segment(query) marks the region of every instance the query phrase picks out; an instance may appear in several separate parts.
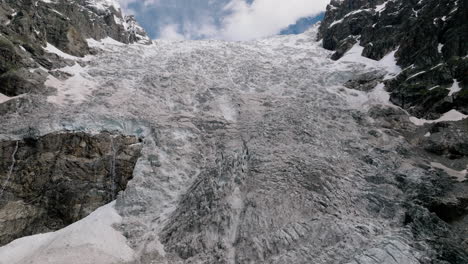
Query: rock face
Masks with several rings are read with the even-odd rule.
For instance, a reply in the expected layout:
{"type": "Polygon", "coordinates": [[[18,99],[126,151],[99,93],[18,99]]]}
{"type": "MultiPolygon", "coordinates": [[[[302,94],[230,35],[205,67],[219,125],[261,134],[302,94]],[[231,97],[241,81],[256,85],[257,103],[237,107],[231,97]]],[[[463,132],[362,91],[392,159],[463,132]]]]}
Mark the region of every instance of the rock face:
{"type": "Polygon", "coordinates": [[[468,123],[464,120],[459,122],[448,122],[438,123],[428,126],[430,127],[425,137],[424,136],[421,144],[425,150],[433,154],[444,157],[451,160],[456,160],[464,158],[468,158],[468,140],[466,136],[468,133],[468,123]]]}
{"type": "Polygon", "coordinates": [[[386,82],[386,88],[391,94],[391,101],[407,110],[414,116],[435,119],[452,109],[468,114],[468,61],[467,57],[468,49],[468,2],[455,0],[440,1],[436,0],[411,1],[401,0],[333,0],[327,8],[327,12],[320,28],[319,38],[323,40],[323,48],[337,51],[331,57],[337,60],[357,43],[363,47],[362,56],[376,60],[380,60],[392,51],[397,50],[395,54],[398,64],[405,70],[395,78],[386,82]]]}
{"type": "MultiPolygon", "coordinates": [[[[403,70],[396,77],[389,79],[376,72],[368,72],[357,76],[343,84],[348,88],[368,92],[372,91],[382,80],[393,104],[400,106],[413,116],[434,119],[453,109],[468,114],[468,67],[468,25],[467,21],[468,1],[449,1],[427,0],[418,1],[382,0],[343,0],[331,1],[319,30],[318,38],[323,41],[323,47],[334,51],[331,59],[338,60],[357,44],[362,47],[362,56],[378,61],[395,51],[396,62],[403,70]]],[[[467,261],[468,188],[465,180],[468,160],[466,155],[468,132],[468,121],[435,123],[416,128],[407,120],[407,114],[402,110],[374,107],[369,110],[369,114],[383,127],[390,129],[406,137],[413,147],[400,155],[424,158],[433,161],[429,164],[435,169],[435,173],[428,173],[417,181],[397,172],[395,185],[406,195],[406,208],[404,224],[413,233],[415,241],[426,241],[435,253],[430,258],[430,263],[463,263],[467,261]]],[[[362,263],[360,258],[355,263],[362,263]]],[[[371,181],[382,181],[375,178],[371,181]]]]}
{"type": "Polygon", "coordinates": [[[135,137],[102,133],[94,135],[67,132],[50,134],[37,138],[28,138],[18,141],[0,141],[0,180],[1,184],[0,195],[0,246],[17,238],[29,235],[57,230],[83,218],[99,207],[115,199],[117,193],[125,189],[128,181],[132,178],[134,166],[140,154],[141,146],[135,137]]]}
{"type": "MultiPolygon", "coordinates": [[[[465,150],[468,143],[468,120],[453,122],[444,122],[429,124],[419,127],[412,126],[408,119],[407,114],[401,109],[383,107],[379,106],[371,109],[369,113],[380,126],[388,127],[400,135],[404,135],[412,147],[402,152],[402,156],[417,160],[426,159],[431,161],[429,170],[417,181],[398,171],[395,175],[398,187],[406,196],[405,208],[406,208],[404,224],[413,234],[415,241],[426,241],[435,254],[430,259],[431,263],[465,263],[468,258],[468,199],[468,183],[466,179],[468,167],[468,157],[465,150]]],[[[421,167],[427,169],[425,165],[421,163],[421,167]]]]}
{"type": "Polygon", "coordinates": [[[151,44],[150,40],[142,28],[138,26],[133,17],[123,17],[118,5],[112,1],[98,0],[64,0],[44,1],[22,0],[2,0],[0,4],[0,93],[9,96],[14,96],[30,92],[40,91],[44,89],[43,83],[45,79],[41,77],[41,72],[30,72],[24,69],[42,67],[47,70],[64,67],[63,59],[54,54],[49,53],[43,49],[49,43],[65,53],[81,57],[91,52],[86,40],[91,38],[97,40],[109,37],[124,43],[132,43],[151,44]]]}

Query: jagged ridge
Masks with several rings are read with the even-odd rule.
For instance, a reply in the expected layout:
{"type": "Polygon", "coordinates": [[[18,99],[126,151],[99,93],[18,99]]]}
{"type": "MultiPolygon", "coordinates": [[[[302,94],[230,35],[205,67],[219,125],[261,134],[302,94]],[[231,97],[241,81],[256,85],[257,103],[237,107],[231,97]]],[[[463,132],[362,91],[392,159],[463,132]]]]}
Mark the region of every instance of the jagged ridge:
{"type": "Polygon", "coordinates": [[[64,67],[67,63],[61,58],[44,50],[47,45],[51,45],[68,54],[81,57],[92,52],[86,40],[90,38],[97,40],[109,37],[124,43],[132,43],[151,44],[150,40],[143,29],[137,24],[133,16],[123,16],[117,4],[113,1],[96,0],[92,1],[86,0],[46,0],[41,1],[23,0],[3,0],[0,4],[0,93],[10,97],[30,92],[44,91],[45,72],[32,72],[27,69],[42,67],[47,70],[64,67]]]}
{"type": "Polygon", "coordinates": [[[386,89],[391,92],[391,101],[405,109],[415,116],[436,119],[453,108],[468,114],[468,22],[468,1],[450,0],[427,0],[417,1],[395,0],[333,0],[328,6],[324,21],[321,23],[319,38],[323,39],[323,48],[337,51],[331,57],[337,60],[357,43],[363,47],[362,56],[376,60],[380,60],[391,51],[396,50],[395,56],[399,65],[404,69],[399,76],[386,82],[386,89]]]}

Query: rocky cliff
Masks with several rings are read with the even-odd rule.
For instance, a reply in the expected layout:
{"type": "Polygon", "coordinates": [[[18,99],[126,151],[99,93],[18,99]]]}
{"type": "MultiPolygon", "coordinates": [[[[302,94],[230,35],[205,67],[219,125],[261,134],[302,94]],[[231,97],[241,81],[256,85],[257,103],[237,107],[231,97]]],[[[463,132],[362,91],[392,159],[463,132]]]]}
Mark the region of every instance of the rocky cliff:
{"type": "MultiPolygon", "coordinates": [[[[134,167],[141,148],[135,145],[137,138],[103,133],[95,135],[78,132],[59,133],[55,131],[47,135],[24,134],[25,139],[14,141],[0,141],[0,179],[2,186],[0,197],[0,244],[4,244],[20,237],[43,232],[56,230],[75,222],[86,216],[97,208],[115,199],[118,192],[125,189],[128,181],[132,176],[134,167]]],[[[23,101],[22,95],[34,96],[55,92],[44,83],[51,75],[65,80],[73,76],[56,69],[77,65],[77,59],[86,55],[96,53],[88,44],[89,39],[99,40],[110,38],[122,43],[150,44],[151,42],[144,31],[136,22],[133,16],[123,16],[119,7],[115,1],[99,0],[78,0],[74,1],[62,0],[39,1],[25,0],[1,0],[0,5],[0,93],[7,98],[15,98],[4,103],[0,101],[0,115],[16,112],[31,101],[23,101]]]]}
{"type": "Polygon", "coordinates": [[[357,44],[362,47],[362,56],[375,60],[379,60],[393,51],[398,64],[404,69],[397,77],[386,81],[386,88],[391,94],[391,101],[405,109],[414,116],[435,119],[452,109],[456,109],[463,113],[468,113],[468,61],[467,57],[468,49],[468,2],[464,0],[424,0],[420,1],[392,0],[332,0],[328,6],[324,20],[321,24],[319,38],[323,40],[323,47],[335,51],[331,58],[338,59],[357,44]]]}
{"type": "Polygon", "coordinates": [[[22,140],[0,142],[0,204],[0,246],[17,238],[29,235],[57,230],[83,218],[99,207],[115,199],[117,194],[126,188],[128,181],[132,178],[135,165],[140,154],[141,146],[137,138],[133,137],[103,133],[93,135],[77,132],[51,133],[40,137],[28,137],[22,140]]]}
{"type": "Polygon", "coordinates": [[[47,47],[53,47],[68,54],[81,57],[92,52],[87,43],[87,39],[100,40],[109,37],[123,43],[133,43],[150,44],[151,42],[144,31],[136,22],[132,16],[123,16],[119,7],[115,1],[97,0],[76,0],[72,1],[64,0],[1,0],[0,5],[0,93],[10,97],[30,92],[44,91],[45,72],[71,64],[53,53],[47,47]],[[42,71],[30,71],[41,67],[42,71]]]}
{"type": "MultiPolygon", "coordinates": [[[[324,19],[320,26],[318,37],[322,42],[324,48],[334,51],[330,58],[339,60],[348,53],[356,53],[360,56],[354,58],[359,62],[361,56],[384,63],[388,63],[388,57],[393,58],[402,70],[393,76],[385,76],[376,72],[367,72],[346,82],[345,87],[371,93],[381,81],[389,93],[391,102],[416,117],[431,119],[439,118],[448,112],[457,111],[468,114],[468,1],[449,1],[427,0],[418,1],[382,0],[332,0],[328,6],[324,19]]],[[[429,177],[416,185],[398,178],[400,188],[408,195],[408,208],[405,223],[412,230],[416,241],[426,240],[437,253],[431,258],[430,263],[462,263],[466,261],[467,243],[467,208],[466,183],[450,183],[437,176],[429,177]],[[422,207],[435,214],[436,218],[429,217],[422,207]]],[[[414,156],[423,155],[433,160],[431,167],[447,169],[442,163],[462,170],[468,162],[465,149],[468,149],[468,121],[435,123],[427,126],[423,132],[418,130],[411,132],[401,119],[387,113],[387,120],[394,120],[384,125],[401,132],[416,147],[409,152],[414,156]]],[[[456,169],[449,174],[454,177],[462,176],[456,169]]]]}

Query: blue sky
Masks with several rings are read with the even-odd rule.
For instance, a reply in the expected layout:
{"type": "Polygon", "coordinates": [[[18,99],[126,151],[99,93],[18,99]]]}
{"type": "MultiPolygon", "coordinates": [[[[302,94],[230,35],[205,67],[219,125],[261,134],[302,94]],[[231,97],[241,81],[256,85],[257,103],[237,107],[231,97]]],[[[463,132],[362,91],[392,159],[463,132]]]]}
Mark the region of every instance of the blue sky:
{"type": "Polygon", "coordinates": [[[119,0],[125,13],[133,13],[141,25],[145,28],[152,38],[183,39],[202,39],[249,40],[282,33],[296,33],[304,30],[308,24],[316,21],[315,17],[324,11],[328,0],[210,0],[119,0]]]}

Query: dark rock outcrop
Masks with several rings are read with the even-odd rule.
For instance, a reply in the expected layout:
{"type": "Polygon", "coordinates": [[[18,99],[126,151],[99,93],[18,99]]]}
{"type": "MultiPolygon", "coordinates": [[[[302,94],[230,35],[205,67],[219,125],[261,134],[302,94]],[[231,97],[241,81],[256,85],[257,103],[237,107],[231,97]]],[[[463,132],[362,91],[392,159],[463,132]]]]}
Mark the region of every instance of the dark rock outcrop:
{"type": "Polygon", "coordinates": [[[384,78],[384,74],[377,72],[369,72],[361,74],[352,80],[350,80],[343,85],[348,88],[367,92],[370,91],[375,88],[378,83],[384,78]]]}
{"type": "Polygon", "coordinates": [[[0,141],[0,179],[1,183],[0,196],[0,246],[22,236],[60,229],[86,216],[99,207],[115,199],[118,192],[125,189],[128,181],[132,178],[133,170],[141,150],[138,138],[131,136],[115,135],[108,133],[102,133],[94,135],[79,132],[75,133],[68,132],[50,134],[37,138],[28,138],[18,141],[0,141]]]}
{"type": "Polygon", "coordinates": [[[327,8],[326,14],[319,31],[319,38],[323,40],[324,48],[336,51],[331,58],[339,60],[358,40],[363,49],[362,56],[375,60],[379,60],[392,51],[397,50],[395,54],[398,65],[404,69],[402,73],[395,78],[386,82],[386,88],[391,94],[391,101],[407,110],[414,116],[435,119],[450,110],[455,109],[466,114],[468,113],[468,22],[468,2],[453,0],[444,1],[434,0],[413,1],[399,0],[345,0],[341,1],[333,0],[327,8]],[[455,92],[449,92],[452,86],[462,89],[455,92]]]}
{"type": "Polygon", "coordinates": [[[457,122],[448,122],[438,123],[431,125],[428,133],[421,143],[421,144],[425,150],[436,155],[442,156],[448,159],[453,160],[459,159],[464,157],[468,157],[468,120],[457,122]]]}
{"type": "Polygon", "coordinates": [[[36,72],[25,74],[23,69],[43,67],[48,70],[64,67],[64,59],[43,49],[49,43],[64,52],[76,56],[81,57],[92,52],[86,40],[91,38],[96,40],[100,40],[109,37],[124,43],[135,43],[150,44],[151,42],[146,33],[136,22],[133,16],[125,17],[113,5],[101,7],[97,7],[86,0],[59,0],[50,2],[26,0],[5,0],[0,2],[0,92],[8,96],[13,96],[34,91],[42,91],[44,87],[44,79],[36,72]]]}
{"type": "MultiPolygon", "coordinates": [[[[396,78],[384,81],[386,88],[390,93],[392,102],[408,111],[412,115],[432,119],[453,109],[468,114],[468,104],[467,59],[468,45],[468,6],[467,1],[438,1],[434,0],[412,1],[358,1],[346,0],[331,2],[327,9],[325,20],[321,25],[319,37],[323,39],[323,47],[335,51],[331,59],[339,59],[358,41],[363,48],[362,56],[378,61],[395,49],[395,58],[403,70],[396,78]],[[455,91],[449,92],[453,85],[460,86],[455,91]]],[[[434,173],[429,173],[417,181],[412,180],[410,175],[397,175],[398,186],[406,196],[405,224],[412,232],[416,241],[423,241],[430,245],[432,252],[430,263],[466,263],[468,256],[468,186],[466,175],[468,156],[468,120],[427,124],[421,127],[412,126],[405,111],[395,108],[375,107],[370,109],[369,113],[380,126],[402,134],[413,144],[414,148],[401,153],[412,159],[420,155],[427,161],[419,165],[426,168],[428,160],[434,173]]],[[[381,81],[376,74],[369,73],[360,76],[344,84],[348,88],[367,91],[381,81]]]]}
{"type": "Polygon", "coordinates": [[[468,181],[460,183],[454,181],[442,171],[438,171],[437,173],[426,176],[421,182],[412,182],[400,176],[400,188],[408,194],[407,207],[404,224],[412,231],[416,241],[426,241],[432,248],[435,252],[430,263],[465,263],[468,259],[468,212],[467,208],[468,204],[468,181]]]}
{"type": "Polygon", "coordinates": [[[406,113],[402,110],[395,107],[388,107],[378,106],[371,109],[370,114],[375,120],[376,125],[389,129],[388,132],[404,135],[413,147],[400,152],[402,156],[427,172],[419,178],[411,173],[403,173],[395,172],[396,186],[403,192],[405,199],[405,210],[404,225],[410,230],[414,237],[413,247],[419,247],[418,243],[426,243],[431,246],[427,251],[432,252],[428,263],[466,263],[468,259],[468,180],[466,172],[464,178],[462,171],[467,168],[468,156],[466,152],[468,141],[468,120],[429,124],[419,127],[412,125],[406,113]],[[428,160],[432,161],[428,167],[428,160]]]}

